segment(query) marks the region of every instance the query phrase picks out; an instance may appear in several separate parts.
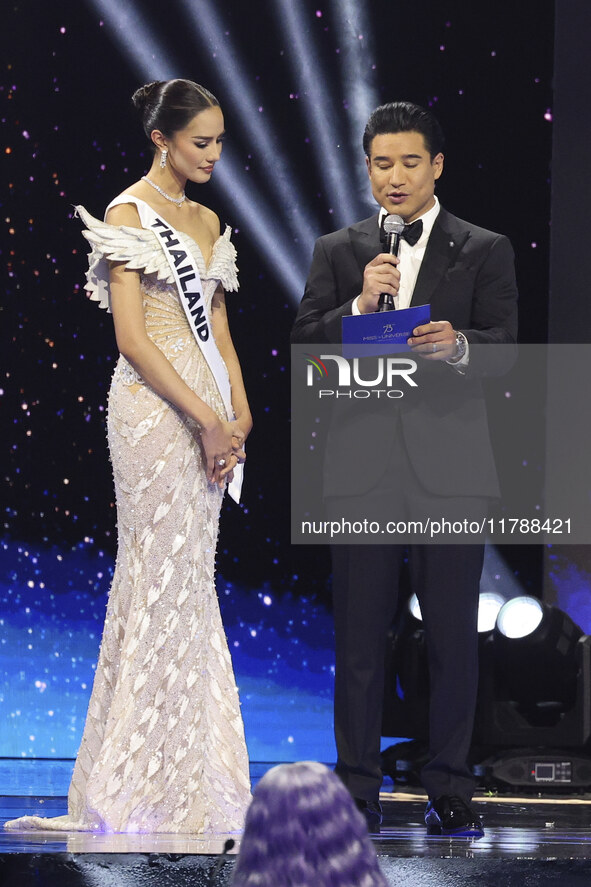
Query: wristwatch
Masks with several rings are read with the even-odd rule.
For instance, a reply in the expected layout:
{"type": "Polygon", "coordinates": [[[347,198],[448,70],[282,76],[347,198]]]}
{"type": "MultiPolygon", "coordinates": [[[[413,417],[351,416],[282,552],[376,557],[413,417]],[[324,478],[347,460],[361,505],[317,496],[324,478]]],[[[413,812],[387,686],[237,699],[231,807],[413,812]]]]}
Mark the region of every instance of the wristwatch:
{"type": "Polygon", "coordinates": [[[453,358],[448,359],[447,363],[454,364],[458,363],[464,356],[466,352],[467,346],[467,340],[465,335],[461,331],[456,331],[456,338],[455,342],[456,348],[456,352],[453,358]]]}

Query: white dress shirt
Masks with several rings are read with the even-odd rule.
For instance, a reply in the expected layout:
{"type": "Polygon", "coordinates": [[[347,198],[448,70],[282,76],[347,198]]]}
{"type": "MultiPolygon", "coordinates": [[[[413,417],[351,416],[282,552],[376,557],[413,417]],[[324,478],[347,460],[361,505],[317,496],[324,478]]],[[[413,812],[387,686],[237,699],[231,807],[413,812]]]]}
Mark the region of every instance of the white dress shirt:
{"type": "MultiPolygon", "coordinates": [[[[440,205],[438,198],[434,195],[435,204],[420,217],[423,223],[423,228],[420,238],[414,245],[410,245],[404,238],[400,239],[399,254],[400,261],[397,267],[400,272],[400,285],[398,293],[394,298],[395,309],[404,309],[410,307],[411,302],[421,265],[432,229],[440,210],[440,205]]],[[[446,361],[460,369],[469,363],[469,345],[465,341],[466,351],[460,360],[446,361]]],[[[361,315],[358,305],[359,296],[352,302],[352,315],[361,315]]],[[[390,213],[382,207],[378,216],[378,225],[380,229],[384,217],[390,213]]]]}
{"type": "MultiPolygon", "coordinates": [[[[399,255],[400,261],[397,267],[400,272],[400,287],[398,293],[394,298],[395,309],[409,308],[410,304],[431,231],[440,210],[440,205],[438,198],[434,195],[435,205],[420,217],[423,223],[423,231],[417,243],[412,246],[402,237],[400,241],[399,255]]],[[[384,217],[390,213],[382,207],[378,217],[378,224],[380,228],[384,217]]],[[[352,307],[352,315],[359,315],[358,298],[354,300],[352,307]]]]}

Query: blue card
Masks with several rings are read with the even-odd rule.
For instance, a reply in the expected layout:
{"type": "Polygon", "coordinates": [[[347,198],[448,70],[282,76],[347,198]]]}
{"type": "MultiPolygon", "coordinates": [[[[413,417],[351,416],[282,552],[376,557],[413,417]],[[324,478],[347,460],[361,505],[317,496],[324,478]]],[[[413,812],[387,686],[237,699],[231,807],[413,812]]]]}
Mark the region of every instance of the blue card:
{"type": "Polygon", "coordinates": [[[342,317],[342,354],[346,358],[405,352],[411,350],[406,341],[412,334],[413,329],[430,321],[430,304],[405,309],[342,317]]]}

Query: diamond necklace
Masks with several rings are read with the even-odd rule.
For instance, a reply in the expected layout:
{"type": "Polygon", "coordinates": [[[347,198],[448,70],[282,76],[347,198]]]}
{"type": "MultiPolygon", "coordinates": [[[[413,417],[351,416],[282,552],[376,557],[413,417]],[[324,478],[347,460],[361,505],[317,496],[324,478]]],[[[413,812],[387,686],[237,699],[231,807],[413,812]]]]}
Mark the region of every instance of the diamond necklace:
{"type": "Polygon", "coordinates": [[[171,202],[180,207],[186,199],[186,196],[183,190],[182,196],[179,198],[175,198],[166,193],[163,189],[152,181],[146,176],[142,176],[142,180],[146,182],[156,190],[167,200],[171,202]]]}

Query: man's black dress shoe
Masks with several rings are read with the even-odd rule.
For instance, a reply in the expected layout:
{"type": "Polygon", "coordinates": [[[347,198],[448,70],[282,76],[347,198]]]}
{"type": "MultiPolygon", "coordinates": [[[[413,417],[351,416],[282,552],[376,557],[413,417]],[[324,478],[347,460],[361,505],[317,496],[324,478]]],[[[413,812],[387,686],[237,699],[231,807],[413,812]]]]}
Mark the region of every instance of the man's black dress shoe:
{"type": "Polygon", "coordinates": [[[429,835],[439,835],[465,837],[483,837],[484,830],[480,819],[467,803],[457,796],[449,796],[445,795],[434,800],[430,800],[425,811],[425,822],[429,835]]]}
{"type": "Polygon", "coordinates": [[[357,809],[362,813],[366,821],[369,833],[375,834],[379,834],[382,821],[382,808],[379,802],[363,800],[365,799],[354,798],[357,809]]]}

